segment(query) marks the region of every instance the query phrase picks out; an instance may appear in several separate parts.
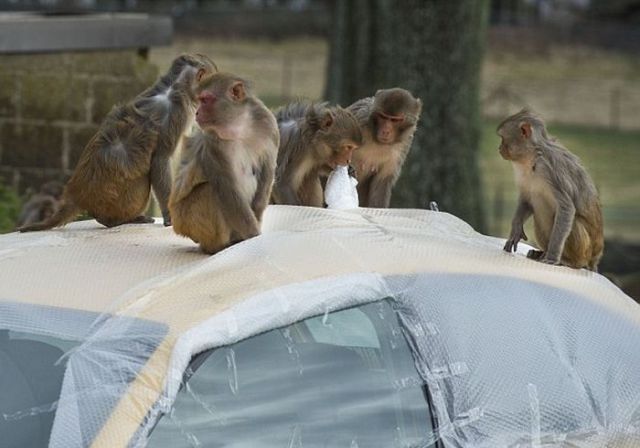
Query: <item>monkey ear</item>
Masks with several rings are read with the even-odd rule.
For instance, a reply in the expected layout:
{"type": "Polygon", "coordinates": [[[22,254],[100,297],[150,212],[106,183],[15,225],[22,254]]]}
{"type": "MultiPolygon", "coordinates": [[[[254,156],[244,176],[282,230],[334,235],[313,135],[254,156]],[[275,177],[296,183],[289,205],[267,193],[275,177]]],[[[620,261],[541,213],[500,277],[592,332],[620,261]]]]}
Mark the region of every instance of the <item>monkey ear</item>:
{"type": "Polygon", "coordinates": [[[520,129],[522,137],[528,139],[532,136],[532,131],[531,124],[527,122],[522,122],[520,125],[520,129]]]}
{"type": "Polygon", "coordinates": [[[206,73],[206,70],[202,68],[198,70],[195,77],[197,82],[200,82],[203,78],[206,73]]]}
{"type": "Polygon", "coordinates": [[[238,101],[242,101],[245,99],[246,95],[245,89],[244,85],[242,81],[236,81],[232,86],[230,90],[231,95],[234,100],[238,101]]]}
{"type": "Polygon", "coordinates": [[[325,114],[321,119],[320,122],[320,127],[322,130],[326,130],[330,128],[334,122],[334,118],[331,112],[327,111],[325,114]]]}

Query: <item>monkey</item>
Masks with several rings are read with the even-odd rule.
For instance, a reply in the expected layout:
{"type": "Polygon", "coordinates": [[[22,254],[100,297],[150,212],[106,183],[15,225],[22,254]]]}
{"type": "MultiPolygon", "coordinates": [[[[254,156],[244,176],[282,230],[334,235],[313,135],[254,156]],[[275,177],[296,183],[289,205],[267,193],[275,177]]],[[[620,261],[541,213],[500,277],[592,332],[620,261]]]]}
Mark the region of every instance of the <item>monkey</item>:
{"type": "Polygon", "coordinates": [[[53,215],[59,209],[59,202],[62,195],[64,185],[58,181],[50,181],[43,184],[40,188],[39,192],[33,195],[23,206],[15,226],[19,227],[42,221],[53,215]]]}
{"type": "Polygon", "coordinates": [[[330,106],[326,103],[293,102],[276,111],[276,116],[281,137],[277,163],[276,179],[271,200],[277,204],[300,205],[318,207],[323,207],[324,201],[323,182],[337,165],[349,165],[354,152],[362,143],[362,133],[354,115],[339,106],[330,106]]]}
{"type": "Polygon", "coordinates": [[[176,57],[167,73],[153,85],[126,104],[114,106],[84,149],[72,175],[65,187],[59,209],[50,217],[41,222],[23,226],[18,229],[23,232],[48,229],[66,224],[84,210],[107,228],[129,223],[153,223],[153,218],[142,215],[148,203],[151,187],[159,203],[165,227],[171,225],[168,202],[171,186],[170,158],[184,135],[191,128],[197,103],[194,92],[195,86],[204,76],[218,70],[207,56],[186,54],[176,57]]]}
{"type": "Polygon", "coordinates": [[[574,268],[587,268],[596,272],[604,247],[603,222],[601,206],[595,185],[578,158],[547,133],[545,124],[541,117],[529,110],[525,109],[503,120],[496,130],[501,140],[499,151],[502,158],[512,163],[519,192],[518,202],[509,237],[504,246],[504,251],[511,252],[517,250],[517,244],[521,239],[528,240],[522,226],[533,214],[535,237],[541,250],[530,250],[527,256],[548,264],[568,266],[574,268]]]}
{"type": "Polygon", "coordinates": [[[203,79],[198,89],[199,104],[195,119],[199,129],[187,139],[170,198],[169,205],[174,230],[177,234],[188,237],[198,244],[203,252],[213,254],[236,243],[258,235],[263,213],[269,201],[273,185],[279,141],[280,137],[275,117],[253,93],[249,82],[238,76],[228,73],[217,73],[203,79]]]}
{"type": "Polygon", "coordinates": [[[362,207],[389,208],[392,190],[400,175],[405,160],[410,150],[422,109],[422,102],[405,89],[399,88],[377,90],[374,96],[359,100],[346,108],[355,115],[362,129],[364,141],[363,145],[354,155],[354,163],[357,175],[359,200],[362,207]]]}

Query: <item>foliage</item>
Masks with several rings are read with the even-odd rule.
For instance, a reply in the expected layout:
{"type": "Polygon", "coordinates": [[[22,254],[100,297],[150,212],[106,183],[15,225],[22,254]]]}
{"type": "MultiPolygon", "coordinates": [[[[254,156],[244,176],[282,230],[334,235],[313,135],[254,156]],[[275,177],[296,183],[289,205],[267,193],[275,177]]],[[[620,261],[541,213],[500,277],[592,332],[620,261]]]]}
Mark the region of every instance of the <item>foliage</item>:
{"type": "Polygon", "coordinates": [[[0,185],[0,233],[6,233],[14,230],[16,221],[21,208],[21,199],[14,190],[6,186],[0,185]]]}

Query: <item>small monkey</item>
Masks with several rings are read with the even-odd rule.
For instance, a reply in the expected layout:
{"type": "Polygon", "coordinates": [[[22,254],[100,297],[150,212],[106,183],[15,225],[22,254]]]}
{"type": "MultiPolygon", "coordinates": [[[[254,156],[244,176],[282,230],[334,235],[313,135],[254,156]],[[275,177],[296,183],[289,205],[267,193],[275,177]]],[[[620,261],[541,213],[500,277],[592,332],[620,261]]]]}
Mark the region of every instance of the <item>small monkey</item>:
{"type": "Polygon", "coordinates": [[[601,207],[596,189],[590,177],[577,157],[548,135],[544,122],[539,116],[525,109],[503,121],[496,130],[502,140],[498,151],[504,159],[512,162],[519,191],[518,205],[512,222],[511,233],[504,247],[507,252],[516,251],[519,239],[527,239],[522,227],[528,218],[533,215],[536,240],[541,250],[530,250],[527,256],[549,264],[561,264],[575,268],[587,268],[595,272],[604,249],[603,221],[601,207]]]}
{"type": "Polygon", "coordinates": [[[201,80],[198,97],[200,104],[196,113],[196,121],[201,129],[187,140],[169,203],[175,233],[191,238],[205,253],[213,254],[235,243],[260,234],[260,222],[272,191],[279,140],[279,135],[275,117],[252,92],[247,81],[233,74],[218,73],[201,80]]]}
{"type": "Polygon", "coordinates": [[[357,174],[359,199],[361,207],[389,208],[392,189],[396,183],[407,155],[409,153],[422,108],[422,103],[406,90],[399,88],[377,90],[374,97],[365,98],[357,101],[347,108],[357,117],[363,133],[364,143],[354,156],[354,163],[357,174]]]}
{"type": "Polygon", "coordinates": [[[337,165],[349,165],[354,152],[362,143],[362,134],[355,118],[351,113],[340,107],[319,103],[293,102],[275,112],[281,137],[278,153],[278,160],[276,178],[272,199],[277,204],[300,205],[322,207],[324,202],[323,182],[337,165]]]}
{"type": "Polygon", "coordinates": [[[18,227],[28,225],[46,220],[55,213],[58,209],[64,186],[60,181],[49,181],[42,185],[39,192],[33,195],[24,205],[18,218],[16,225],[18,227]]]}
{"type": "Polygon", "coordinates": [[[127,104],[116,106],[110,111],[97,132],[85,147],[72,176],[65,186],[60,208],[50,217],[41,222],[20,227],[19,231],[43,230],[66,224],[84,209],[100,223],[108,227],[129,223],[151,223],[154,219],[143,215],[152,187],[160,205],[165,226],[172,225],[167,205],[171,186],[170,158],[183,136],[191,127],[197,103],[194,92],[195,85],[207,74],[216,70],[215,65],[204,55],[182,55],[174,60],[168,72],[153,85],[127,104]]]}

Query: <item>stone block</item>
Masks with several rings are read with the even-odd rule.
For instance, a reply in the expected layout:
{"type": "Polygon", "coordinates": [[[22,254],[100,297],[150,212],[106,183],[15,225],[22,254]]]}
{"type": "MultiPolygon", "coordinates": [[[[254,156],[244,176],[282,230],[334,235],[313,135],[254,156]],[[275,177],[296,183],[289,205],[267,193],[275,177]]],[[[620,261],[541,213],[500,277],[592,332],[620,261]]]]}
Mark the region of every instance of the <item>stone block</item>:
{"type": "Polygon", "coordinates": [[[5,117],[15,117],[17,112],[15,97],[16,89],[16,76],[12,74],[0,71],[0,116],[5,117]]]}
{"type": "Polygon", "coordinates": [[[88,126],[76,129],[70,130],[69,137],[69,149],[70,147],[68,166],[69,169],[74,169],[86,145],[98,130],[98,126],[94,125],[88,125],[88,126]]]}
{"type": "Polygon", "coordinates": [[[72,68],[70,61],[69,55],[65,53],[49,53],[45,54],[26,54],[4,55],[0,55],[0,67],[2,67],[2,71],[15,71],[26,72],[32,74],[52,74],[68,76],[72,68]]]}
{"type": "Polygon", "coordinates": [[[0,129],[0,144],[3,148],[1,164],[16,167],[33,167],[62,169],[62,152],[63,132],[61,127],[24,124],[4,123],[0,129]]]}
{"type": "Polygon", "coordinates": [[[87,107],[86,103],[89,99],[88,81],[58,76],[43,76],[35,74],[25,74],[22,79],[22,87],[20,96],[22,105],[22,114],[23,118],[42,119],[50,121],[59,120],[86,121],[87,117],[87,107]]]}
{"type": "Polygon", "coordinates": [[[89,81],[85,79],[72,78],[68,95],[68,99],[64,113],[67,120],[78,122],[87,122],[91,119],[90,114],[91,105],[93,100],[90,97],[89,81]]]}
{"type": "Polygon", "coordinates": [[[132,51],[103,51],[99,52],[91,52],[75,53],[71,55],[73,63],[74,71],[79,74],[116,76],[121,77],[135,77],[137,72],[137,60],[142,58],[132,51]]]}

